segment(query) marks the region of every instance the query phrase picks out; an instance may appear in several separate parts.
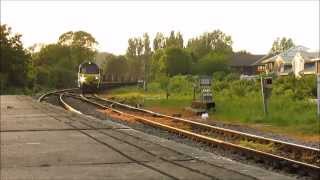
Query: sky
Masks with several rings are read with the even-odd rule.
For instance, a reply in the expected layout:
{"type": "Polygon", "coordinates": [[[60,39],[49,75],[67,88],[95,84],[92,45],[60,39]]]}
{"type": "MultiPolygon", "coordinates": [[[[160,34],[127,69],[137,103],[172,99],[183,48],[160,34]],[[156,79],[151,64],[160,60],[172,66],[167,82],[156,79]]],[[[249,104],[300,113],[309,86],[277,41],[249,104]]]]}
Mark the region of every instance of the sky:
{"type": "Polygon", "coordinates": [[[128,45],[128,38],[142,36],[144,32],[148,33],[152,40],[157,32],[161,32],[168,36],[172,29],[181,32],[186,43],[188,39],[198,36],[205,32],[209,32],[218,29],[231,36],[233,41],[233,47],[234,51],[245,50],[255,54],[266,54],[270,49],[274,40],[278,37],[290,37],[298,45],[303,45],[313,50],[320,50],[319,33],[319,0],[299,1],[273,1],[229,1],[159,1],[84,1],[32,1],[17,1],[1,0],[1,24],[6,24],[12,27],[13,32],[22,34],[22,41],[26,48],[36,43],[56,43],[60,35],[65,32],[83,30],[93,35],[99,43],[97,49],[102,52],[108,52],[116,54],[124,54],[128,45]]]}

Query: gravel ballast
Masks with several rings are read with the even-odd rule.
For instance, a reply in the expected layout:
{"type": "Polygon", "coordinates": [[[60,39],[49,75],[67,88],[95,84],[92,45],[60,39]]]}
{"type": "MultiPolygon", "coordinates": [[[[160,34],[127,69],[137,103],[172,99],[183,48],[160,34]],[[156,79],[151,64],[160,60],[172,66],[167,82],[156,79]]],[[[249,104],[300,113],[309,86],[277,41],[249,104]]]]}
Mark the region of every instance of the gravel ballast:
{"type": "MultiPolygon", "coordinates": [[[[171,140],[204,150],[220,156],[223,156],[243,163],[261,167],[277,172],[296,177],[300,179],[309,179],[309,177],[301,176],[295,174],[299,172],[294,172],[294,174],[289,174],[286,172],[284,172],[261,163],[258,163],[253,160],[249,160],[242,156],[238,154],[231,153],[222,149],[217,148],[213,148],[205,144],[199,143],[200,142],[195,142],[189,139],[181,137],[175,134],[156,128],[139,123],[131,123],[117,119],[113,119],[109,117],[100,111],[94,106],[74,98],[66,97],[65,101],[73,107],[78,110],[85,114],[93,116],[102,120],[108,120],[126,125],[134,129],[166,139],[171,140]]],[[[294,143],[305,145],[313,147],[319,148],[319,145],[311,143],[298,141],[299,140],[294,140],[290,138],[272,133],[268,133],[262,132],[246,127],[242,127],[237,125],[235,126],[227,124],[224,124],[220,122],[213,122],[209,124],[216,126],[253,134],[284,141],[294,143]]],[[[52,95],[44,100],[50,103],[56,105],[60,105],[57,96],[52,95]]]]}

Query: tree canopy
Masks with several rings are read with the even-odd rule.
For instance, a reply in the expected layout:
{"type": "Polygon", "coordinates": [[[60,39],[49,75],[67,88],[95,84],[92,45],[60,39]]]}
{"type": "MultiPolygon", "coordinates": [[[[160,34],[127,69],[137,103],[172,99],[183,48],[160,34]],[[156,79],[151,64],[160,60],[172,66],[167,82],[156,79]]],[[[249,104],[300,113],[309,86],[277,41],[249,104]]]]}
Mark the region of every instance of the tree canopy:
{"type": "Polygon", "coordinates": [[[96,56],[96,51],[94,47],[97,43],[94,37],[89,33],[82,31],[69,31],[61,35],[56,43],[42,46],[39,52],[35,52],[32,56],[32,60],[34,67],[34,81],[36,85],[49,87],[53,88],[57,88],[70,87],[76,84],[77,72],[79,64],[85,61],[93,61],[96,56]]]}
{"type": "Polygon", "coordinates": [[[182,74],[182,75],[191,73],[191,57],[189,53],[185,50],[180,48],[173,47],[171,48],[166,49],[165,53],[163,57],[165,68],[164,68],[167,75],[172,76],[180,74],[182,74]]]}
{"type": "Polygon", "coordinates": [[[232,41],[231,36],[226,35],[226,34],[219,30],[215,30],[211,32],[207,32],[200,36],[195,38],[190,39],[188,42],[187,47],[192,54],[195,59],[199,59],[203,57],[209,53],[213,51],[229,53],[233,52],[232,51],[232,41]]]}
{"type": "Polygon", "coordinates": [[[296,45],[294,44],[292,39],[290,38],[282,37],[284,38],[277,38],[273,43],[269,53],[275,55],[279,54],[285,51],[294,46],[296,45]]]}
{"type": "Polygon", "coordinates": [[[208,54],[200,59],[196,67],[196,73],[198,74],[207,75],[211,75],[216,72],[225,72],[229,71],[228,61],[229,57],[224,53],[215,52],[211,52],[208,54]]]}
{"type": "Polygon", "coordinates": [[[91,34],[84,31],[78,31],[72,32],[74,31],[69,31],[65,33],[64,33],[59,37],[58,44],[70,46],[87,48],[92,49],[99,43],[95,40],[95,39],[91,34]]]}
{"type": "Polygon", "coordinates": [[[1,58],[1,70],[0,74],[1,88],[1,93],[5,92],[12,87],[23,87],[27,85],[28,81],[28,72],[29,60],[30,56],[27,52],[23,47],[21,40],[21,34],[12,34],[11,28],[5,24],[0,26],[0,30],[1,58]]]}

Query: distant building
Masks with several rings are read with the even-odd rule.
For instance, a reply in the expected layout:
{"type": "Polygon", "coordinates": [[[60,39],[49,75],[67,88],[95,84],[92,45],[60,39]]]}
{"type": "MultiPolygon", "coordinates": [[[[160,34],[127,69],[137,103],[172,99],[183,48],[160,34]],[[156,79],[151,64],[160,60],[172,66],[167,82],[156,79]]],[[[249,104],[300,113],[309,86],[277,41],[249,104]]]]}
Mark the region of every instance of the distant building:
{"type": "Polygon", "coordinates": [[[230,61],[231,68],[242,75],[254,75],[259,74],[265,71],[265,66],[258,63],[260,62],[266,58],[268,58],[268,56],[264,55],[257,55],[246,53],[234,53],[230,61]]]}
{"type": "Polygon", "coordinates": [[[309,49],[303,46],[295,46],[282,53],[279,54],[268,58],[266,58],[259,63],[260,66],[264,66],[265,68],[265,72],[268,73],[274,73],[277,75],[288,75],[289,73],[293,73],[296,77],[300,77],[304,74],[315,74],[320,72],[320,66],[319,51],[317,52],[311,52],[307,50],[309,49]]]}

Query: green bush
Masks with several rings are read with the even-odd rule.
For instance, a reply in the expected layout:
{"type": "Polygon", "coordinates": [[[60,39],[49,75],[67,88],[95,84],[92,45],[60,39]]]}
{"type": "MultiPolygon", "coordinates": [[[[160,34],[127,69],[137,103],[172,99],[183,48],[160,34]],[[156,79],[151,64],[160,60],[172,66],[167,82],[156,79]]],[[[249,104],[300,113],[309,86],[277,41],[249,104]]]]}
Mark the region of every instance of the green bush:
{"type": "Polygon", "coordinates": [[[223,80],[228,81],[232,81],[239,80],[240,79],[240,75],[237,73],[230,73],[228,74],[227,74],[223,80]]]}
{"type": "Polygon", "coordinates": [[[215,81],[222,81],[227,74],[226,72],[222,71],[216,71],[218,72],[214,72],[212,75],[212,79],[215,81]]]}
{"type": "Polygon", "coordinates": [[[158,82],[152,82],[148,84],[148,91],[151,92],[160,92],[161,90],[161,84],[158,82]]]}
{"type": "Polygon", "coordinates": [[[211,52],[202,58],[198,60],[200,61],[196,64],[196,71],[198,74],[207,75],[211,75],[215,72],[219,72],[224,71],[222,72],[227,72],[229,71],[228,58],[227,54],[223,53],[213,52],[211,52]]]}
{"type": "Polygon", "coordinates": [[[306,75],[301,78],[298,79],[291,75],[289,76],[278,77],[275,81],[274,85],[273,86],[273,94],[280,96],[285,96],[289,98],[303,100],[301,99],[314,98],[316,97],[316,76],[312,75],[306,75]]]}
{"type": "MultiPolygon", "coordinates": [[[[216,104],[215,111],[211,111],[210,115],[213,119],[232,122],[250,124],[258,124],[281,128],[285,132],[287,131],[308,134],[319,134],[319,121],[316,117],[316,104],[310,102],[308,98],[312,92],[315,85],[315,79],[311,75],[297,80],[290,77],[281,77],[274,80],[273,91],[268,103],[269,111],[268,117],[264,115],[260,86],[260,80],[249,81],[236,79],[231,81],[232,78],[213,79],[212,87],[214,100],[216,104]]],[[[167,108],[183,108],[191,105],[193,97],[193,85],[196,81],[196,76],[183,76],[179,75],[169,79],[163,75],[161,81],[155,81],[149,84],[149,91],[145,92],[140,89],[134,88],[130,88],[112,91],[122,94],[122,100],[134,105],[141,99],[145,100],[144,104],[149,107],[153,106],[167,108]],[[170,98],[168,99],[164,96],[167,87],[169,88],[170,98]],[[160,94],[155,98],[153,91],[160,94]],[[136,95],[143,95],[143,98],[136,95]]]]}
{"type": "Polygon", "coordinates": [[[179,75],[177,76],[173,76],[175,77],[170,78],[169,85],[168,84],[169,92],[172,93],[181,93],[185,95],[193,93],[193,86],[192,82],[191,82],[187,80],[187,76],[183,76],[179,75]]]}

